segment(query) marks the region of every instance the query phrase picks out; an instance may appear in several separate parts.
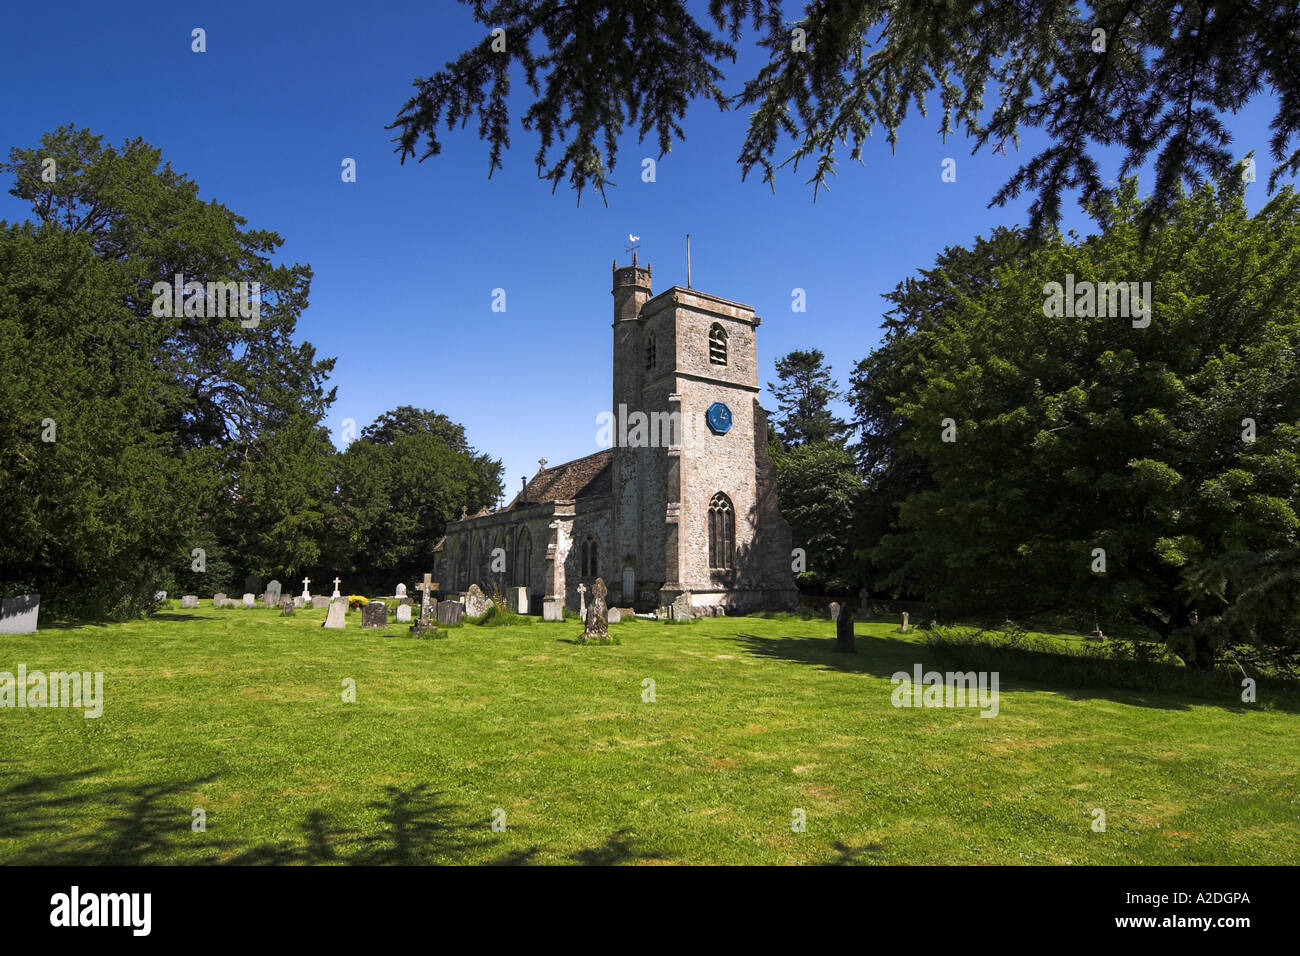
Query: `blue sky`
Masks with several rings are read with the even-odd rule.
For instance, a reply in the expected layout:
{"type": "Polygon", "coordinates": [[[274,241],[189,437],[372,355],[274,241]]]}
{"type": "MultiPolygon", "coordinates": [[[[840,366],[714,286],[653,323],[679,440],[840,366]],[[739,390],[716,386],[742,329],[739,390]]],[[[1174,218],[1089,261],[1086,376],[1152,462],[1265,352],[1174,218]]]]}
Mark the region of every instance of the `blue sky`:
{"type": "MultiPolygon", "coordinates": [[[[338,360],[331,381],[339,390],[328,420],[340,445],[345,418],[362,427],[386,410],[405,404],[435,409],[464,424],[474,446],[504,460],[508,495],[544,456],[553,464],[596,451],[596,416],[610,406],[610,261],[623,260],[627,233],[641,236],[640,260],[653,262],[655,292],[685,281],[684,234],[691,233],[693,283],[698,289],[754,305],[764,320],[759,332],[760,382],[774,381],[773,362],[794,348],[822,348],[840,382],[880,339],[881,294],[932,261],[944,245],[965,244],[997,225],[1025,222],[1030,196],[1003,208],[985,208],[995,191],[1043,140],[1031,130],[1016,153],[970,155],[970,141],[937,136],[938,114],[908,119],[895,156],[880,136],[865,151],[866,168],[847,161],[814,205],[805,174],[781,176],[775,196],[756,175],[742,184],[736,161],[748,116],[696,103],[685,121],[686,140],[657,162],[657,182],[641,182],[641,160],[658,149],[625,136],[606,205],[537,180],[532,160],[537,140],[516,125],[504,170],[487,179],[487,148],[471,128],[445,135],[442,156],[400,166],[387,129],[419,76],[427,76],[483,36],[466,8],[450,0],[363,5],[324,0],[314,3],[91,3],[10,5],[0,39],[0,146],[33,146],[42,133],[68,122],[87,127],[113,144],[141,135],[211,198],[285,239],[281,261],[310,263],[316,278],[296,335],[338,360]],[[339,166],[346,156],[357,160],[357,183],[342,183],[339,166]],[[957,158],[957,183],[939,181],[943,158],[957,158]],[[207,53],[191,53],[190,30],[206,29],[207,53]],[[807,313],[791,312],[795,287],[807,290],[807,313]],[[490,310],[494,288],[506,289],[506,313],[490,310]]],[[[1258,97],[1229,122],[1238,156],[1254,148],[1259,172],[1247,195],[1252,210],[1264,203],[1272,98],[1258,97]]],[[[760,62],[747,37],[724,88],[733,93],[760,62]]],[[[29,210],[5,192],[0,198],[0,219],[24,220],[29,210]]],[[[1089,222],[1068,204],[1064,226],[1089,231],[1089,222]]],[[[1108,175],[1119,168],[1116,154],[1101,153],[1108,175]]]]}

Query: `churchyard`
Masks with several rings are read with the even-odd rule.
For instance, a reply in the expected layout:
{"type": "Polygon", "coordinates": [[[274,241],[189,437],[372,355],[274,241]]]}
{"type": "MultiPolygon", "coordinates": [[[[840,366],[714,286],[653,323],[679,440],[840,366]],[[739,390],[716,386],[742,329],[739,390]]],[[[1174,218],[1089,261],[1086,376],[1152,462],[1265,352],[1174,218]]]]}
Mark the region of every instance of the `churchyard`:
{"type": "MultiPolygon", "coordinates": [[[[606,629],[616,645],[583,645],[584,622],[575,618],[484,628],[468,617],[439,624],[436,640],[412,638],[406,623],[363,629],[364,611],[330,607],[221,606],[206,597],[191,609],[172,601],[149,620],[79,625],[43,621],[38,634],[0,636],[0,670],[102,672],[102,714],[94,719],[73,708],[13,708],[0,725],[0,864],[222,864],[509,863],[1272,864],[1299,862],[1300,716],[1293,701],[1261,686],[1259,700],[1068,685],[1002,668],[995,715],[972,706],[899,707],[897,673],[954,667],[915,626],[902,633],[897,619],[856,621],[856,654],[836,653],[836,625],[826,618],[734,617],[671,622],[626,617],[606,629]],[[343,613],[343,629],[322,628],[328,614],[343,613]]],[[[1064,649],[1086,647],[1084,636],[1040,636],[1064,649]]]]}

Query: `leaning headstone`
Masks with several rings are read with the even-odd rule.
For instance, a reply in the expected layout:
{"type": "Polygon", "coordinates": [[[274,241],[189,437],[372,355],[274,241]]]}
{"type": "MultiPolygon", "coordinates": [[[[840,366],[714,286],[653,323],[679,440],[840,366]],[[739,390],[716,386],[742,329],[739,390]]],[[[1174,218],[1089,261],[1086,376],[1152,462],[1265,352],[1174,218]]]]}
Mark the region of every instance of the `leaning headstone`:
{"type": "Polygon", "coordinates": [[[525,615],[529,612],[528,588],[520,586],[509,589],[510,600],[509,605],[511,610],[518,614],[525,615]]]}
{"type": "Polygon", "coordinates": [[[312,609],[323,609],[329,606],[331,603],[330,599],[322,595],[317,595],[312,597],[311,602],[312,609]]]}
{"type": "Polygon", "coordinates": [[[396,612],[396,621],[399,623],[408,623],[411,621],[412,609],[410,604],[398,605],[396,612]]]}
{"type": "Polygon", "coordinates": [[[387,615],[388,611],[385,603],[381,601],[371,601],[362,607],[362,629],[377,628],[388,628],[388,623],[387,615]]]}
{"type": "Polygon", "coordinates": [[[584,641],[593,640],[597,641],[606,639],[608,635],[607,608],[606,603],[607,589],[602,578],[597,577],[592,587],[592,602],[587,611],[584,631],[582,637],[584,641]]]}
{"type": "Polygon", "coordinates": [[[304,607],[305,603],[304,599],[300,596],[295,596],[293,599],[293,603],[294,607],[300,609],[304,607]]]}
{"type": "Polygon", "coordinates": [[[260,578],[254,575],[249,575],[245,580],[245,592],[254,594],[261,593],[263,590],[260,578]]]}
{"type": "Polygon", "coordinates": [[[285,596],[281,598],[280,604],[281,616],[292,616],[295,609],[295,603],[293,598],[285,596]]]}
{"type": "Polygon", "coordinates": [[[198,608],[198,597],[195,595],[182,595],[180,608],[185,609],[198,608]]]}
{"type": "Polygon", "coordinates": [[[907,632],[909,625],[909,612],[902,612],[902,626],[901,628],[903,632],[907,632]]]}
{"type": "Polygon", "coordinates": [[[37,632],[40,594],[26,594],[4,599],[0,604],[0,634],[28,634],[37,632]]]}
{"type": "Polygon", "coordinates": [[[327,615],[322,627],[330,629],[345,629],[346,625],[346,602],[342,601],[329,601],[327,615]]]}
{"type": "Polygon", "coordinates": [[[436,603],[436,619],[439,624],[448,625],[459,623],[464,612],[463,606],[458,602],[449,600],[436,603]]]}
{"type": "Polygon", "coordinates": [[[245,608],[250,608],[254,607],[256,603],[256,599],[254,594],[250,592],[251,593],[245,593],[242,598],[242,603],[245,608]]]}
{"type": "Polygon", "coordinates": [[[564,602],[559,599],[547,599],[543,601],[543,621],[563,621],[564,602]]]}
{"type": "Polygon", "coordinates": [[[831,602],[829,606],[830,617],[832,621],[838,621],[841,611],[841,605],[837,602],[831,602]]]}
{"type": "Polygon", "coordinates": [[[854,632],[854,616],[852,607],[846,604],[838,613],[836,623],[836,651],[846,653],[856,653],[856,648],[854,632]]]}
{"type": "Polygon", "coordinates": [[[228,596],[224,593],[219,592],[213,595],[213,607],[222,607],[227,597],[228,596]]]}
{"type": "Polygon", "coordinates": [[[489,602],[481,589],[477,584],[471,584],[466,594],[465,611],[468,616],[479,617],[486,613],[489,602]]]}
{"type": "Polygon", "coordinates": [[[268,598],[268,603],[275,605],[279,605],[282,595],[282,584],[277,580],[272,580],[267,584],[266,591],[268,598]]]}

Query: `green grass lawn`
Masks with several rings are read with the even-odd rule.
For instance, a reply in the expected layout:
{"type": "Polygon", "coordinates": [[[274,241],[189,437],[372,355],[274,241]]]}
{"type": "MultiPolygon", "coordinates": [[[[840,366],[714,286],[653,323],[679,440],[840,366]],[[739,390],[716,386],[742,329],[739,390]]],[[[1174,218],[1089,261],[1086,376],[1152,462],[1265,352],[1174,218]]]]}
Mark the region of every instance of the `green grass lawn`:
{"type": "Polygon", "coordinates": [[[835,654],[830,621],[711,619],[678,626],[636,620],[611,627],[619,646],[577,646],[578,622],[450,629],[440,640],[410,640],[404,627],[362,632],[355,612],[344,631],[322,631],[323,609],[281,618],[275,610],[213,609],[209,606],[119,625],[54,628],[25,636],[0,636],[0,669],[104,671],[103,717],[87,720],[78,709],[0,709],[0,863],[510,863],[1275,864],[1300,862],[1300,714],[1220,701],[1045,686],[1003,678],[998,717],[981,718],[977,709],[893,708],[889,675],[917,663],[944,668],[926,647],[884,623],[857,624],[859,655],[835,654]],[[1092,831],[1094,807],[1106,810],[1106,832],[1092,831]],[[195,807],[206,811],[206,833],[190,827],[195,807]],[[806,832],[791,832],[794,810],[806,812],[806,832]],[[344,679],[355,680],[356,703],[342,700],[344,679]],[[494,809],[505,810],[505,831],[491,829],[494,809]],[[655,701],[642,701],[646,678],[655,681],[655,701]]]}

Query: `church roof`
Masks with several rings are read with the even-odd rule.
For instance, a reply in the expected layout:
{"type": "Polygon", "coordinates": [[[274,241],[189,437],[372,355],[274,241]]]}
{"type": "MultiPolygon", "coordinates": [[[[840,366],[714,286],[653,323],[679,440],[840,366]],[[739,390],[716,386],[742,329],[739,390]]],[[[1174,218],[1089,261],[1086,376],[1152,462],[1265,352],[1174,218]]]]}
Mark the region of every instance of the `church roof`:
{"type": "Polygon", "coordinates": [[[508,506],[506,510],[518,507],[561,500],[580,499],[608,493],[612,490],[612,450],[604,450],[588,456],[539,471],[508,506]]]}

